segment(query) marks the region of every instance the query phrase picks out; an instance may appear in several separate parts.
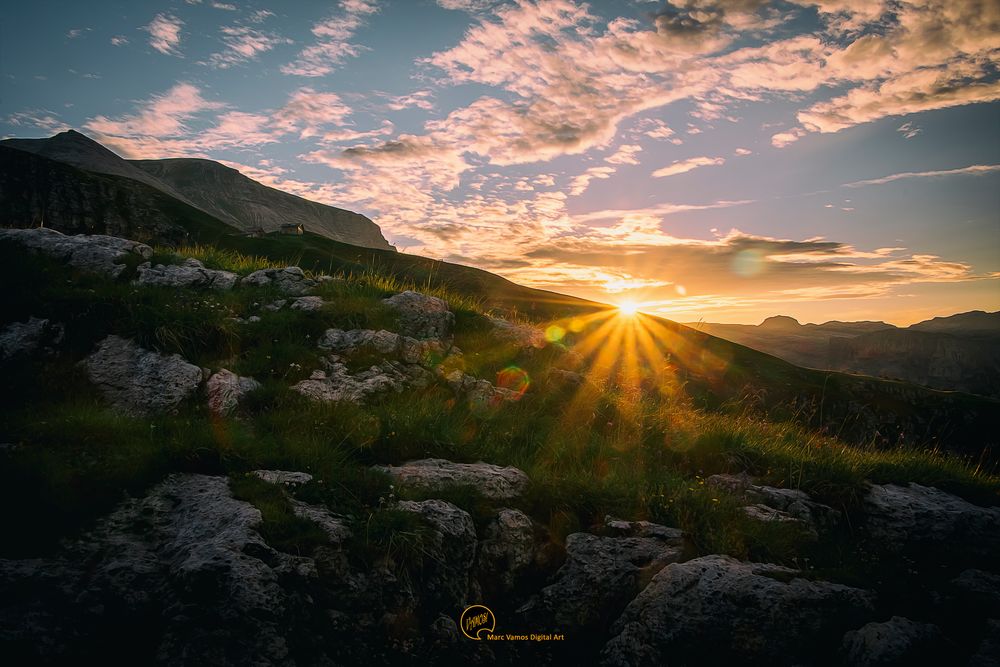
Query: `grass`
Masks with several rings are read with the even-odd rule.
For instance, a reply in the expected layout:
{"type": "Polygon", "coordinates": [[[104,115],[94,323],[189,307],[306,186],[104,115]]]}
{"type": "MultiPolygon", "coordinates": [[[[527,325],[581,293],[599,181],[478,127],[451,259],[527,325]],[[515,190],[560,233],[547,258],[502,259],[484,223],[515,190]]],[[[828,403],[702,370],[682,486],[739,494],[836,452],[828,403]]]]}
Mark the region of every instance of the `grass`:
{"type": "MultiPolygon", "coordinates": [[[[607,515],[656,521],[685,530],[696,553],[718,553],[827,569],[854,568],[849,555],[788,525],[764,525],[747,519],[736,499],[704,482],[712,474],[748,471],[770,484],[803,490],[852,516],[867,483],[916,482],[948,490],[981,504],[1000,505],[1000,481],[991,470],[933,449],[849,443],[748,406],[752,401],[721,401],[711,410],[692,396],[697,388],[681,378],[667,387],[662,375],[643,378],[642,388],[612,379],[569,389],[550,377],[552,368],[574,365],[560,345],[522,351],[493,337],[486,301],[457,293],[440,284],[419,285],[369,269],[345,273],[317,288],[327,304],[320,312],[265,311],[260,307],[282,296],[266,289],[196,292],[179,299],[175,291],[82,275],[0,243],[0,275],[12,296],[0,324],[39,315],[67,325],[62,356],[33,363],[9,363],[0,374],[0,440],[18,445],[0,456],[0,522],[7,535],[3,553],[40,553],[87,526],[127,495],[136,495],[172,471],[196,471],[230,475],[233,492],[262,510],[262,533],[272,547],[304,554],[327,539],[316,526],[294,515],[284,493],[245,473],[262,468],[307,471],[316,479],[293,493],[350,518],[353,557],[399,565],[420,563],[428,528],[412,515],[391,509],[391,498],[422,499],[425,495],[391,488],[390,479],[369,466],[427,457],[515,465],[533,480],[528,496],[516,503],[560,541],[571,532],[596,528],[607,515]],[[413,287],[448,300],[456,314],[455,339],[465,371],[492,381],[512,366],[529,385],[521,401],[486,410],[457,398],[444,383],[380,397],[363,406],[314,404],[288,388],[319,365],[315,342],[326,328],[394,328],[395,316],[380,303],[386,296],[413,287]],[[93,394],[77,363],[109,332],[132,337],[147,347],[182,356],[213,371],[223,367],[259,379],[263,386],[245,399],[238,416],[211,418],[199,396],[176,413],[148,419],[117,416],[93,394]],[[256,324],[233,321],[254,314],[263,318],[256,324]]],[[[205,245],[159,252],[163,262],[195,255],[209,266],[243,273],[277,264],[260,256],[205,245]]],[[[472,488],[444,494],[482,525],[498,509],[472,488]]],[[[763,368],[777,385],[796,379],[776,363],[763,368]]]]}

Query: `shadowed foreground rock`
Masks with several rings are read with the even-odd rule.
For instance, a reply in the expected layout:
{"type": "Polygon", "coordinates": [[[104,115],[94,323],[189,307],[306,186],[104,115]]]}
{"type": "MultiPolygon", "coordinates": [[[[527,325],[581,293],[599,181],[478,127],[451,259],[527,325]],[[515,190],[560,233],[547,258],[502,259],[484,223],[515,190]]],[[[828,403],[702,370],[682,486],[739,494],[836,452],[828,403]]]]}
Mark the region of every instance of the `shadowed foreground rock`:
{"type": "Polygon", "coordinates": [[[511,500],[523,495],[527,489],[529,480],[525,472],[513,467],[504,467],[482,462],[469,464],[452,462],[444,459],[423,459],[405,463],[399,466],[376,466],[377,469],[391,476],[400,487],[433,492],[461,486],[472,486],[485,497],[494,500],[511,500]]]}
{"type": "Polygon", "coordinates": [[[844,632],[860,625],[871,618],[874,597],[871,593],[839,584],[809,581],[796,577],[797,571],[774,565],[741,562],[726,556],[712,555],[666,566],[625,610],[612,629],[613,637],[602,652],[603,664],[617,666],[660,665],[675,661],[681,664],[792,664],[812,662],[815,656],[836,651],[844,632]]]}
{"type": "Polygon", "coordinates": [[[150,258],[153,253],[152,248],[145,244],[117,237],[100,235],[85,235],[67,236],[55,230],[44,228],[32,229],[0,229],[0,240],[8,240],[16,242],[33,251],[64,262],[73,267],[84,271],[118,277],[127,267],[129,261],[141,262],[150,258]]]}
{"type": "Polygon", "coordinates": [[[147,414],[172,410],[181,402],[196,391],[202,380],[202,372],[200,368],[187,362],[178,355],[164,355],[144,349],[131,340],[112,335],[101,341],[96,351],[84,360],[88,376],[105,397],[116,409],[128,414],[147,414]]]}

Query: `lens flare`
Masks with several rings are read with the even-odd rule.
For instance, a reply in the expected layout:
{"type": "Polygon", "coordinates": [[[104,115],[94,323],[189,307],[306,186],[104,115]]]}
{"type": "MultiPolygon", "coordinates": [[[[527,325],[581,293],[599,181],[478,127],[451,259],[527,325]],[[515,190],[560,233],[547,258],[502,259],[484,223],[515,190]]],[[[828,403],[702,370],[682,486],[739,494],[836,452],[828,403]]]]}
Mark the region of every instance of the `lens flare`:
{"type": "Polygon", "coordinates": [[[529,374],[526,371],[515,365],[511,365],[500,371],[497,375],[497,379],[496,386],[513,391],[519,399],[528,389],[531,383],[529,374]]]}
{"type": "Polygon", "coordinates": [[[618,305],[618,311],[620,315],[627,316],[634,316],[638,311],[638,305],[632,302],[624,302],[618,305]]]}

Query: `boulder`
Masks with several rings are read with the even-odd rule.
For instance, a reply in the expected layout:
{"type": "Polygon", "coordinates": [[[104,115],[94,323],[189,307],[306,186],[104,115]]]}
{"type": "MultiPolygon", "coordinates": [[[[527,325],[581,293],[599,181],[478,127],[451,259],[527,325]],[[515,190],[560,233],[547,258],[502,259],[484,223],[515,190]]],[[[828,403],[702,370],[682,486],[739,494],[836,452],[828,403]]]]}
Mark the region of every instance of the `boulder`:
{"type": "Polygon", "coordinates": [[[273,550],[256,531],[262,516],[254,506],[232,498],[226,478],[200,475],[172,475],[141,499],[127,501],[80,541],[50,560],[0,561],[0,588],[7,592],[0,604],[0,640],[18,639],[34,660],[80,662],[107,656],[107,646],[114,645],[117,658],[129,663],[155,662],[167,665],[228,664],[281,665],[291,663],[292,631],[311,607],[308,592],[317,575],[311,561],[273,550]]]}
{"type": "Polygon", "coordinates": [[[327,329],[318,341],[318,348],[349,358],[365,354],[375,354],[387,360],[401,361],[405,363],[432,366],[445,355],[443,347],[439,341],[420,340],[383,330],[353,330],[327,329]]]}
{"type": "Polygon", "coordinates": [[[292,310],[296,310],[308,312],[320,311],[325,304],[325,302],[321,297],[315,296],[305,296],[293,299],[290,307],[292,310]]]}
{"type": "Polygon", "coordinates": [[[743,509],[750,518],[762,521],[799,521],[811,532],[815,534],[817,530],[834,528],[840,521],[842,516],[840,512],[826,505],[813,501],[809,495],[801,490],[775,487],[754,484],[748,474],[742,473],[738,475],[723,474],[713,475],[706,479],[707,485],[723,489],[741,498],[749,504],[743,509]]]}
{"type": "Polygon", "coordinates": [[[493,595],[509,593],[514,587],[518,577],[532,565],[535,555],[535,539],[533,522],[527,515],[516,509],[502,508],[484,529],[479,544],[476,572],[481,589],[493,595]]]}
{"type": "Polygon", "coordinates": [[[99,343],[96,351],[84,359],[83,363],[90,379],[113,406],[124,413],[139,415],[173,410],[184,400],[196,391],[202,380],[202,372],[199,367],[189,363],[176,354],[166,355],[144,349],[131,340],[112,335],[99,343]]]}
{"type": "Polygon", "coordinates": [[[25,322],[14,322],[0,329],[0,362],[21,357],[31,357],[43,347],[49,352],[64,339],[64,328],[62,324],[52,323],[47,319],[31,317],[25,322]]]}
{"type": "Polygon", "coordinates": [[[943,553],[951,551],[956,557],[995,558],[1000,551],[1000,507],[987,508],[974,505],[958,497],[934,488],[912,483],[905,487],[891,484],[871,486],[863,504],[865,525],[869,535],[876,544],[891,551],[923,552],[929,548],[943,553]]]}
{"type": "Polygon", "coordinates": [[[263,310],[271,312],[278,312],[288,303],[288,299],[279,299],[269,304],[263,305],[263,310]]]}
{"type": "Polygon", "coordinates": [[[518,401],[523,396],[519,393],[503,387],[496,387],[487,380],[474,377],[457,369],[448,373],[443,377],[455,393],[467,400],[474,411],[479,412],[489,411],[496,408],[505,403],[518,401]]]}
{"type": "Polygon", "coordinates": [[[459,615],[467,601],[471,574],[476,547],[476,532],[471,516],[465,511],[450,503],[440,500],[402,501],[395,505],[398,510],[418,514],[431,529],[429,539],[423,544],[425,556],[420,570],[422,599],[424,610],[429,613],[440,612],[452,617],[459,615]]]}
{"type": "Polygon", "coordinates": [[[253,378],[239,376],[226,369],[222,369],[210,377],[205,385],[208,397],[208,406],[212,413],[221,416],[231,414],[237,407],[246,394],[261,387],[260,383],[253,378]]]}
{"type": "Polygon", "coordinates": [[[914,664],[942,664],[946,663],[944,649],[944,637],[941,629],[934,625],[925,623],[919,623],[900,616],[893,616],[889,621],[877,623],[870,623],[857,630],[846,633],[841,646],[841,656],[844,664],[860,667],[885,667],[896,666],[901,667],[914,664]]]}
{"type": "Polygon", "coordinates": [[[957,599],[959,607],[967,612],[973,613],[983,617],[1000,617],[1000,575],[977,569],[966,569],[950,582],[953,593],[957,599]]]}
{"type": "Polygon", "coordinates": [[[552,583],[544,588],[539,595],[519,610],[530,621],[542,624],[557,632],[564,632],[580,639],[587,635],[602,636],[608,626],[661,569],[681,558],[684,548],[682,531],[658,525],[611,521],[610,531],[618,535],[602,536],[586,533],[573,533],[566,538],[566,561],[556,574],[552,583]]]}
{"type": "Polygon", "coordinates": [[[194,258],[189,258],[179,265],[165,265],[159,264],[151,266],[148,262],[138,267],[138,277],[136,282],[141,285],[149,285],[176,288],[208,288],[222,290],[232,289],[236,283],[238,278],[237,274],[227,271],[208,269],[198,260],[194,258]]]}
{"type": "Polygon", "coordinates": [[[400,333],[416,339],[434,339],[450,341],[452,328],[455,319],[446,302],[441,299],[412,291],[405,291],[386,299],[382,302],[397,313],[400,333]]]}
{"type": "Polygon", "coordinates": [[[682,664],[798,664],[818,662],[836,650],[845,631],[867,622],[873,612],[874,594],[839,584],[799,579],[795,570],[774,565],[742,562],[727,556],[713,555],[665,566],[625,610],[611,628],[612,637],[601,654],[604,665],[655,665],[675,662],[682,664]]]}
{"type": "Polygon", "coordinates": [[[398,466],[375,466],[375,468],[389,475],[398,486],[433,493],[460,486],[473,486],[485,497],[492,500],[512,500],[521,496],[526,492],[529,482],[527,475],[516,467],[503,467],[483,462],[471,463],[456,463],[443,459],[422,459],[408,462],[398,466]]]}
{"type": "Polygon", "coordinates": [[[307,277],[300,267],[292,266],[280,269],[264,269],[253,272],[240,280],[240,285],[255,286],[271,286],[288,295],[303,296],[316,286],[317,282],[307,277]]]}
{"type": "Polygon", "coordinates": [[[35,228],[33,229],[0,229],[0,241],[13,241],[37,253],[45,255],[86,272],[101,274],[116,278],[124,272],[129,261],[141,262],[150,258],[154,250],[148,245],[117,237],[101,235],[65,235],[50,228],[35,228]]]}

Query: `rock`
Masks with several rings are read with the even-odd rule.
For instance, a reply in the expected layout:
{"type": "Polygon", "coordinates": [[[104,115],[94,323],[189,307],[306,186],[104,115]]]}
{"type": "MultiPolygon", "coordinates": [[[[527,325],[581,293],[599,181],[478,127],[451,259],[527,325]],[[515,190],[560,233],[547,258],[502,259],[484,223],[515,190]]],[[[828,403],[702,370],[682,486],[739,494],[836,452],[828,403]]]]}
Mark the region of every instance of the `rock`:
{"type": "Polygon", "coordinates": [[[936,664],[938,660],[944,660],[944,638],[941,630],[936,625],[915,622],[901,616],[893,616],[889,621],[878,623],[870,623],[857,630],[846,633],[841,646],[841,654],[844,664],[861,667],[890,666],[900,666],[918,664],[936,664]]]}
{"type": "Polygon", "coordinates": [[[547,340],[543,331],[531,325],[519,324],[498,318],[488,317],[493,326],[494,336],[498,339],[512,343],[516,346],[524,349],[539,348],[545,347],[547,340]]]}
{"type": "Polygon", "coordinates": [[[559,387],[568,387],[572,388],[579,387],[586,385],[588,381],[585,376],[577,372],[563,369],[553,368],[548,371],[547,377],[549,382],[559,387]]]}
{"type": "Polygon", "coordinates": [[[833,529],[841,519],[841,513],[826,505],[813,501],[810,496],[801,490],[755,485],[749,475],[742,473],[738,475],[721,474],[713,475],[706,479],[707,485],[722,489],[750,503],[744,510],[749,517],[761,521],[783,521],[796,520],[802,522],[815,535],[818,529],[833,529]]]}
{"type": "Polygon", "coordinates": [[[951,586],[959,601],[959,605],[963,610],[977,614],[981,617],[992,616],[1000,616],[1000,575],[976,569],[966,569],[951,581],[951,586]]]}
{"type": "Polygon", "coordinates": [[[298,486],[312,481],[313,477],[310,473],[301,472],[274,470],[256,470],[252,473],[260,479],[266,482],[273,484],[289,486],[298,486]]]}
{"type": "Polygon", "coordinates": [[[148,285],[178,288],[209,288],[223,290],[232,289],[236,283],[238,278],[237,274],[227,271],[207,269],[200,261],[194,258],[188,258],[180,265],[166,265],[158,264],[152,267],[148,262],[138,267],[138,277],[136,282],[141,285],[148,285]]]}
{"type": "Polygon", "coordinates": [[[153,253],[152,248],[144,244],[117,237],[100,235],[82,235],[68,236],[49,228],[36,228],[32,229],[0,229],[0,241],[13,241],[35,252],[46,255],[83,271],[101,274],[117,278],[126,268],[126,263],[130,260],[140,261],[149,259],[153,253]]]}
{"type": "Polygon", "coordinates": [[[987,630],[985,635],[981,641],[975,654],[971,656],[967,664],[970,667],[1000,667],[1000,620],[996,619],[991,619],[987,621],[987,630]]]}
{"type": "Polygon", "coordinates": [[[477,559],[477,577],[483,590],[494,595],[507,593],[513,590],[518,577],[534,562],[535,551],[534,528],[532,520],[522,512],[515,509],[504,508],[499,510],[496,516],[485,528],[479,544],[479,551],[477,559]]]}
{"type": "Polygon", "coordinates": [[[797,664],[818,662],[835,651],[845,631],[865,623],[872,614],[874,596],[869,592],[834,583],[808,581],[797,577],[797,571],[775,565],[741,562],[728,556],[712,555],[665,566],[625,610],[612,627],[612,637],[602,652],[603,665],[709,664],[797,664]]]}
{"type": "Polygon", "coordinates": [[[345,401],[359,404],[363,403],[371,396],[392,392],[400,392],[411,387],[426,387],[433,379],[433,375],[427,370],[417,365],[386,361],[362,371],[352,374],[344,363],[335,357],[325,361],[325,370],[314,371],[309,378],[293,385],[292,389],[314,400],[325,402],[345,401]]]}
{"type": "Polygon", "coordinates": [[[630,602],[663,567],[680,559],[683,552],[682,531],[647,523],[646,528],[629,525],[625,537],[601,536],[585,533],[573,533],[566,538],[566,561],[556,574],[553,582],[542,590],[539,596],[520,609],[527,619],[580,638],[589,633],[599,637],[630,602]]]}
{"type": "Polygon", "coordinates": [[[493,500],[512,500],[521,496],[526,492],[529,482],[527,475],[522,471],[514,467],[504,467],[482,462],[468,464],[464,463],[456,463],[443,459],[424,459],[407,462],[399,466],[375,466],[375,468],[389,475],[398,486],[433,493],[460,486],[473,486],[484,497],[493,500]]]}
{"type": "Polygon", "coordinates": [[[0,362],[19,357],[31,357],[43,346],[50,352],[54,351],[51,346],[59,345],[64,337],[64,329],[63,325],[51,322],[47,319],[30,317],[25,323],[15,322],[7,325],[0,332],[0,362]]]}
{"type": "Polygon", "coordinates": [[[403,501],[396,504],[397,510],[419,514],[432,529],[429,542],[424,544],[425,556],[422,569],[423,608],[430,612],[440,612],[451,617],[457,617],[466,604],[476,544],[476,536],[474,524],[468,513],[452,504],[441,500],[426,500],[421,502],[403,501]]]}
{"type": "Polygon", "coordinates": [[[210,377],[206,384],[209,409],[216,415],[227,415],[232,413],[237,407],[246,394],[260,388],[261,384],[253,378],[239,376],[226,369],[222,369],[210,377]]]}
{"type": "Polygon", "coordinates": [[[290,308],[293,310],[298,310],[308,312],[320,311],[325,304],[325,302],[321,297],[313,296],[305,296],[293,299],[290,308]]]}
{"type": "Polygon", "coordinates": [[[420,340],[383,330],[353,330],[327,329],[318,342],[319,348],[350,358],[365,354],[376,354],[388,360],[395,360],[410,364],[433,365],[444,356],[443,346],[437,341],[420,340]]]}
{"type": "Polygon", "coordinates": [[[286,305],[287,301],[286,299],[280,299],[264,306],[263,305],[263,309],[270,312],[276,312],[282,309],[286,305]]]}
{"type": "Polygon", "coordinates": [[[112,335],[100,342],[96,351],[84,359],[83,363],[90,379],[113,406],[124,413],[137,415],[174,410],[180,403],[196,391],[202,380],[201,368],[187,362],[177,354],[165,355],[143,349],[131,340],[112,335]]]}
{"type": "Polygon", "coordinates": [[[522,395],[509,389],[495,386],[488,381],[467,374],[460,370],[454,370],[443,377],[453,391],[460,396],[464,396],[474,411],[485,412],[497,408],[504,403],[519,401],[522,395]]]}
{"type": "Polygon", "coordinates": [[[240,280],[240,285],[257,286],[270,286],[275,287],[283,293],[296,296],[303,296],[317,285],[316,281],[307,278],[301,268],[293,265],[282,269],[264,269],[253,272],[240,280]]]}
{"type": "Polygon", "coordinates": [[[877,544],[891,551],[922,551],[928,548],[943,551],[955,551],[956,545],[961,545],[956,556],[968,556],[976,558],[995,558],[1000,551],[1000,507],[987,508],[976,506],[958,497],[934,488],[912,483],[905,487],[889,484],[872,486],[864,500],[865,523],[869,535],[877,544]]]}
{"type": "Polygon", "coordinates": [[[152,489],[145,498],[127,501],[80,541],[50,560],[0,561],[0,589],[5,589],[0,636],[4,641],[18,635],[37,659],[80,662],[81,655],[96,659],[113,645],[117,656],[127,662],[156,662],[162,664],[226,664],[283,665],[291,662],[291,641],[302,651],[302,639],[291,632],[312,611],[308,593],[317,575],[310,560],[274,551],[255,530],[262,518],[256,507],[232,497],[226,478],[200,475],[173,475],[152,489]]]}
{"type": "Polygon", "coordinates": [[[436,339],[450,342],[452,328],[455,318],[444,300],[412,291],[405,291],[383,300],[383,302],[397,313],[400,333],[418,339],[436,339]]]}
{"type": "Polygon", "coordinates": [[[793,524],[799,526],[809,535],[814,538],[819,537],[810,522],[807,522],[793,516],[786,512],[768,506],[763,504],[747,505],[742,508],[747,517],[753,520],[765,523],[778,523],[793,524]]]}

